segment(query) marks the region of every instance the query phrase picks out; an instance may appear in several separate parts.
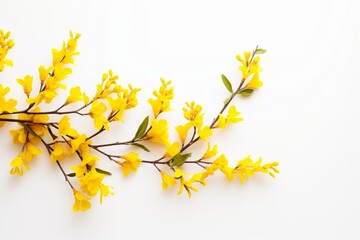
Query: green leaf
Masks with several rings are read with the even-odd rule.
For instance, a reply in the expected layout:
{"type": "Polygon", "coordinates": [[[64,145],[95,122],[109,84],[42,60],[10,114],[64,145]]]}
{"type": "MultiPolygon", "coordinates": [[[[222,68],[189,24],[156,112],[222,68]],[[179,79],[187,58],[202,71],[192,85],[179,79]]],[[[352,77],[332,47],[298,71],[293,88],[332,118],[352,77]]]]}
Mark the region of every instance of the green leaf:
{"type": "Polygon", "coordinates": [[[147,129],[149,121],[149,116],[147,116],[142,122],[139,126],[135,135],[133,139],[134,140],[139,138],[143,136],[147,129]]]}
{"type": "Polygon", "coordinates": [[[222,74],[221,76],[223,83],[227,89],[230,93],[233,93],[232,85],[225,75],[222,74]]]}
{"type": "Polygon", "coordinates": [[[94,169],[97,171],[97,172],[102,174],[111,176],[112,174],[110,172],[97,168],[94,169]]]}
{"type": "Polygon", "coordinates": [[[70,173],[65,175],[69,176],[67,177],[75,177],[76,175],[76,173],[70,173]]]}
{"type": "Polygon", "coordinates": [[[151,152],[150,151],[147,147],[142,144],[136,143],[132,143],[134,144],[130,144],[132,145],[140,148],[147,152],[151,152]]]}
{"type": "Polygon", "coordinates": [[[38,138],[41,139],[41,137],[37,134],[25,123],[21,124],[24,126],[29,133],[38,138]]]}
{"type": "Polygon", "coordinates": [[[263,54],[268,50],[264,49],[258,48],[255,53],[256,54],[263,54]]]}
{"type": "Polygon", "coordinates": [[[241,90],[239,93],[241,96],[248,97],[252,94],[254,90],[252,89],[243,89],[245,90],[241,90]]]}
{"type": "Polygon", "coordinates": [[[189,153],[182,155],[180,153],[176,154],[170,161],[170,165],[173,167],[175,166],[179,167],[182,166],[189,157],[191,157],[191,153],[189,153]]]}

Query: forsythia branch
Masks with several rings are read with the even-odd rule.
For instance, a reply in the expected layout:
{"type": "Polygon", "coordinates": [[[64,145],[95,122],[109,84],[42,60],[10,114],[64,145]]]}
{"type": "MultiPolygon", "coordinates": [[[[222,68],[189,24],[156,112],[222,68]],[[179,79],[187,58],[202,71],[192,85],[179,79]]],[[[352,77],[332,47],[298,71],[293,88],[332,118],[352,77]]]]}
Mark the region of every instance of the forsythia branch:
{"type": "MultiPolygon", "coordinates": [[[[71,67],[74,63],[77,52],[77,44],[80,34],[74,34],[70,31],[68,42],[64,42],[61,48],[52,50],[52,64],[48,66],[39,66],[38,91],[34,92],[34,76],[27,75],[17,80],[26,97],[24,101],[29,105],[26,109],[16,110],[18,100],[6,97],[11,89],[0,84],[0,127],[7,123],[18,123],[19,128],[10,130],[14,143],[22,146],[18,154],[10,163],[10,173],[22,176],[36,156],[43,154],[39,144],[43,145],[48,152],[50,160],[58,166],[73,193],[75,201],[73,207],[73,211],[85,211],[91,207],[90,199],[99,195],[101,204],[103,198],[113,194],[112,187],[104,183],[105,176],[112,175],[107,171],[99,168],[100,159],[98,155],[104,156],[110,161],[120,166],[125,176],[136,171],[141,164],[151,164],[160,173],[163,189],[179,184],[179,195],[185,190],[190,198],[197,189],[194,184],[206,185],[206,179],[218,171],[222,172],[230,182],[237,176],[242,183],[256,173],[264,173],[274,177],[278,173],[277,162],[262,164],[261,158],[255,162],[249,156],[239,161],[235,166],[231,167],[225,155],[218,152],[218,146],[210,143],[209,138],[213,135],[214,131],[242,121],[240,114],[235,105],[231,105],[234,99],[239,95],[247,97],[263,85],[258,74],[262,71],[259,65],[260,57],[266,50],[256,47],[254,51],[235,56],[240,63],[239,70],[243,73],[235,89],[225,75],[220,76],[230,95],[225,101],[223,106],[210,124],[205,124],[203,120],[204,115],[202,106],[193,102],[187,102],[183,110],[184,124],[175,127],[180,141],[170,142],[168,123],[161,113],[171,111],[171,101],[174,97],[174,89],[169,80],[161,79],[161,87],[153,92],[153,97],[148,100],[153,114],[146,116],[139,126],[133,138],[125,141],[118,140],[104,143],[93,143],[94,139],[102,133],[109,130],[113,122],[124,122],[124,113],[138,105],[137,93],[141,90],[130,85],[124,87],[117,82],[118,78],[111,70],[103,74],[101,81],[96,87],[96,93],[90,97],[77,86],[71,88],[65,101],[60,106],[49,111],[42,111],[43,105],[50,105],[59,95],[59,91],[66,88],[64,81],[72,72],[71,67]],[[135,147],[140,150],[150,152],[148,141],[165,146],[166,150],[161,156],[154,160],[141,158],[140,152],[126,150],[126,154],[115,154],[108,152],[108,147],[135,147]],[[91,134],[83,133],[72,127],[71,117],[92,119],[95,131],[91,134]],[[208,143],[207,149],[200,158],[193,159],[191,147],[202,140],[208,143]],[[181,169],[184,164],[198,166],[201,170],[188,177],[181,169]],[[72,168],[65,171],[60,162],[72,161],[72,168]],[[77,183],[73,183],[72,178],[75,178],[77,183]],[[76,156],[78,160],[69,157],[76,156]]],[[[4,66],[12,66],[13,62],[5,58],[14,45],[14,41],[9,38],[11,32],[0,31],[0,72],[4,70],[4,66]]]]}

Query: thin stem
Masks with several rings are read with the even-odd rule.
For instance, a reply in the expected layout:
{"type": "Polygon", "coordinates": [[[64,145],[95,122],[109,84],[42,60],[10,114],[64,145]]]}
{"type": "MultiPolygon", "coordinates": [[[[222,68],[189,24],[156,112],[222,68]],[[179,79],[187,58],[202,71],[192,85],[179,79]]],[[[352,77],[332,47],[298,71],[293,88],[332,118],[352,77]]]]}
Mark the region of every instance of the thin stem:
{"type": "Polygon", "coordinates": [[[63,174],[65,178],[65,180],[73,190],[74,188],[65,172],[58,160],[56,162],[58,166],[63,174]]]}
{"type": "Polygon", "coordinates": [[[39,122],[34,122],[30,120],[24,120],[16,119],[4,118],[0,118],[0,122],[14,122],[23,123],[34,124],[45,125],[49,125],[56,124],[56,122],[49,122],[45,123],[39,122]]]}

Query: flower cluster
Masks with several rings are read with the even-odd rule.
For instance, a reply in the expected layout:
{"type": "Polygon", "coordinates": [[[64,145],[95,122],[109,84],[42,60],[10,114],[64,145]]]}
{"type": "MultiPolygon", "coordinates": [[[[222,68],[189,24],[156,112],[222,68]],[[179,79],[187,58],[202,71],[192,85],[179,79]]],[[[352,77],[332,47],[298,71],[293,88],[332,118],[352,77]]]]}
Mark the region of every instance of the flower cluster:
{"type": "MultiPolygon", "coordinates": [[[[19,152],[10,163],[10,174],[21,176],[30,169],[31,162],[45,150],[48,154],[51,161],[58,166],[72,191],[75,201],[73,207],[74,211],[87,211],[91,206],[91,198],[98,196],[101,204],[104,198],[114,194],[111,187],[104,182],[111,173],[103,169],[101,156],[120,166],[125,177],[142,166],[147,164],[154,167],[160,174],[163,189],[178,185],[180,194],[185,190],[190,198],[193,191],[198,191],[198,185],[206,186],[206,180],[218,171],[224,174],[230,182],[237,176],[242,184],[256,173],[264,173],[274,177],[278,171],[276,162],[262,164],[261,158],[256,161],[247,156],[232,167],[225,155],[219,152],[218,146],[209,142],[213,132],[244,120],[235,105],[230,104],[237,95],[248,97],[256,89],[261,87],[262,83],[258,76],[261,70],[259,66],[260,56],[266,50],[257,48],[252,52],[245,52],[243,57],[237,56],[241,64],[239,68],[243,77],[238,81],[236,91],[226,76],[222,75],[222,80],[230,95],[225,101],[223,107],[210,123],[204,123],[204,114],[202,106],[194,102],[187,102],[183,109],[184,123],[172,129],[178,134],[178,141],[170,141],[170,131],[168,122],[161,113],[171,111],[171,101],[174,97],[174,89],[170,81],[162,78],[160,89],[153,92],[154,97],[148,100],[152,110],[138,126],[133,138],[124,141],[118,140],[99,144],[95,138],[105,131],[109,131],[116,122],[124,123],[124,112],[139,105],[137,96],[140,89],[131,85],[123,86],[118,83],[118,76],[111,70],[103,74],[94,95],[90,96],[81,90],[79,86],[73,87],[68,91],[66,99],[52,110],[42,110],[53,104],[53,100],[66,90],[65,79],[70,76],[77,52],[77,42],[81,35],[70,32],[70,39],[62,44],[61,49],[52,49],[52,64],[48,66],[39,66],[38,76],[27,75],[17,80],[25,95],[24,101],[27,107],[21,110],[16,109],[17,100],[6,97],[11,89],[0,84],[0,128],[6,123],[18,123],[18,128],[9,131],[14,143],[21,146],[19,152]],[[93,124],[93,133],[84,133],[73,127],[75,117],[89,119],[93,124]],[[164,146],[164,152],[156,159],[147,159],[142,156],[142,151],[150,152],[150,142],[164,146]],[[207,148],[200,158],[192,158],[193,145],[201,141],[207,143],[207,148]],[[182,170],[184,164],[191,165],[201,170],[190,174],[182,170]],[[120,154],[112,154],[108,147],[123,147],[125,152],[120,154]],[[71,161],[71,167],[65,170],[62,165],[64,161],[71,161]],[[134,147],[140,150],[134,152],[134,147]]],[[[4,65],[12,66],[12,61],[5,59],[9,50],[15,45],[9,38],[10,32],[6,33],[0,30],[0,71],[4,70],[4,65]]]]}
{"type": "Polygon", "coordinates": [[[13,62],[11,60],[7,59],[6,58],[9,51],[11,49],[15,46],[14,41],[11,39],[9,39],[11,32],[9,31],[5,33],[3,30],[0,30],[0,72],[4,71],[5,65],[12,67],[10,66],[13,66],[13,62]]]}

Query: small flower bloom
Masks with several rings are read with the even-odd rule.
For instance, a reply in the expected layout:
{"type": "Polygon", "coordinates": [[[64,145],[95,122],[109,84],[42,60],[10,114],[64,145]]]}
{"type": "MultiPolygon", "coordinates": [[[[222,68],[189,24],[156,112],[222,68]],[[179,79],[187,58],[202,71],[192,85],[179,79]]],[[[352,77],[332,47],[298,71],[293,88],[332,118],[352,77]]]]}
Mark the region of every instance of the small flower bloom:
{"type": "Polygon", "coordinates": [[[122,167],[124,176],[129,176],[127,175],[131,172],[129,171],[136,172],[141,162],[141,160],[138,156],[138,153],[133,152],[129,152],[131,153],[121,156],[125,161],[122,162],[118,161],[118,165],[119,163],[122,167]]]}
{"type": "Polygon", "coordinates": [[[156,120],[154,117],[151,122],[151,128],[147,134],[146,133],[145,139],[149,139],[150,141],[160,143],[166,145],[167,145],[169,140],[168,139],[169,135],[168,134],[168,125],[167,121],[163,119],[159,120],[156,120]]]}
{"type": "Polygon", "coordinates": [[[169,175],[163,171],[159,172],[161,173],[163,183],[162,181],[162,187],[165,191],[166,190],[168,186],[174,186],[176,183],[176,179],[173,177],[169,175]]]}
{"type": "Polygon", "coordinates": [[[199,129],[198,133],[200,138],[200,139],[205,140],[209,139],[207,138],[211,136],[212,136],[213,132],[213,130],[208,126],[204,126],[203,128],[199,129]]]}
{"type": "Polygon", "coordinates": [[[208,143],[208,146],[206,151],[202,157],[200,158],[202,159],[206,159],[211,158],[217,155],[218,151],[218,147],[219,146],[215,145],[211,148],[210,143],[208,143]]]}
{"type": "Polygon", "coordinates": [[[85,211],[91,208],[91,203],[87,200],[90,200],[90,198],[86,197],[81,193],[78,191],[74,189],[73,190],[75,201],[73,207],[73,211],[76,212],[81,211],[85,211]]]}
{"type": "Polygon", "coordinates": [[[10,170],[10,174],[14,175],[15,174],[19,174],[17,175],[22,176],[23,174],[23,169],[26,169],[24,170],[29,171],[29,167],[25,164],[23,160],[24,158],[24,154],[22,151],[20,154],[11,161],[10,165],[12,168],[10,170]]]}
{"type": "Polygon", "coordinates": [[[23,88],[23,90],[27,97],[29,97],[31,92],[32,92],[32,87],[33,77],[28,75],[27,75],[23,78],[25,79],[17,79],[17,81],[23,88]]]}

